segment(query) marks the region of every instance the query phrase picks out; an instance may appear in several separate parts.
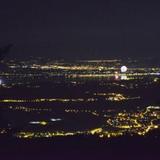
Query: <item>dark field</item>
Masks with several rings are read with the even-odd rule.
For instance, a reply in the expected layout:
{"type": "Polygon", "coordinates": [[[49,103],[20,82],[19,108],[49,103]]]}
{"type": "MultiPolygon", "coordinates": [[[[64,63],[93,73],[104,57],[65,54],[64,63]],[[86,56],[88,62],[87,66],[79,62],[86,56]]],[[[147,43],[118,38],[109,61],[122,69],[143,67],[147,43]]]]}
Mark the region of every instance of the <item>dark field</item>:
{"type": "Polygon", "coordinates": [[[155,132],[142,138],[138,136],[133,137],[127,136],[108,140],[104,139],[99,139],[99,137],[78,136],[70,137],[61,137],[54,139],[44,139],[28,140],[6,139],[1,140],[0,154],[2,159],[102,159],[100,158],[107,159],[135,159],[147,159],[145,160],[159,159],[160,157],[159,150],[160,140],[158,137],[160,132],[155,132]]]}

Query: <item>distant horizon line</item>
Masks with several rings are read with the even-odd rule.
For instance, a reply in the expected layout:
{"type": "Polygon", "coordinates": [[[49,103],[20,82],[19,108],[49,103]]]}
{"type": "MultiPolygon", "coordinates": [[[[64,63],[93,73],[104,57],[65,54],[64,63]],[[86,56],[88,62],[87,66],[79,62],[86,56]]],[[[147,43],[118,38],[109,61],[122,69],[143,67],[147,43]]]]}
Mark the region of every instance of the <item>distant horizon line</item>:
{"type": "Polygon", "coordinates": [[[62,61],[65,60],[84,61],[118,61],[126,59],[128,60],[132,60],[145,59],[145,60],[154,59],[156,58],[157,60],[157,58],[160,59],[160,56],[154,56],[138,57],[128,57],[130,56],[126,57],[91,57],[93,58],[85,57],[87,58],[80,57],[82,58],[74,57],[63,57],[63,58],[51,56],[39,56],[32,55],[28,56],[22,56],[24,57],[19,56],[15,57],[14,55],[14,57],[10,56],[7,56],[3,59],[16,59],[20,60],[23,59],[28,59],[33,58],[33,60],[36,59],[45,59],[43,60],[47,59],[58,60],[62,61]]]}

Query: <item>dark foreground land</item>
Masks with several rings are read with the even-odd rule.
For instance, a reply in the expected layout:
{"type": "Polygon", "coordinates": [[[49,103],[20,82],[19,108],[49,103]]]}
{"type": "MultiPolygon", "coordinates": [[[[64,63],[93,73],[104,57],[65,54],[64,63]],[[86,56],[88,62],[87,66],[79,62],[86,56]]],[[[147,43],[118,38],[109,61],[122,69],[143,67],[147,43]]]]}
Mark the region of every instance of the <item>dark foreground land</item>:
{"type": "Polygon", "coordinates": [[[160,142],[159,131],[156,131],[144,137],[135,136],[131,137],[132,136],[126,136],[118,138],[108,139],[101,139],[97,137],[89,137],[85,136],[73,137],[61,137],[53,139],[37,139],[33,140],[33,139],[28,140],[1,138],[0,153],[0,159],[10,159],[15,160],[19,159],[23,160],[38,159],[46,159],[44,160],[51,159],[55,160],[62,159],[75,159],[79,160],[79,159],[83,160],[87,159],[90,160],[94,159],[98,160],[101,159],[112,160],[116,159],[123,160],[125,159],[130,160],[135,160],[139,159],[143,160],[151,160],[160,159],[160,142]]]}

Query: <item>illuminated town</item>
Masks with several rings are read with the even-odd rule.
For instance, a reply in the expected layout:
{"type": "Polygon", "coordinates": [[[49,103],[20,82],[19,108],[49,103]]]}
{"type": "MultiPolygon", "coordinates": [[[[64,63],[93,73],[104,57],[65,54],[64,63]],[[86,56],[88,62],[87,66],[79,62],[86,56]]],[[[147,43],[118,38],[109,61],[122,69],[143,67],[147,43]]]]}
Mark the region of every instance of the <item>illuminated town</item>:
{"type": "Polygon", "coordinates": [[[74,136],[84,135],[89,136],[95,136],[106,139],[128,135],[133,136],[135,135],[144,136],[149,133],[160,128],[160,106],[158,94],[160,85],[160,66],[157,64],[151,65],[144,60],[142,61],[128,59],[126,60],[117,59],[111,60],[79,60],[71,62],[67,61],[44,60],[39,58],[26,61],[16,60],[2,61],[3,68],[0,74],[0,83],[1,95],[0,102],[2,114],[1,119],[1,125],[0,132],[1,136],[9,136],[20,139],[46,138],[50,138],[74,136]]]}
{"type": "Polygon", "coordinates": [[[122,0],[87,1],[65,0],[2,0],[0,6],[0,100],[0,160],[91,160],[160,160],[160,46],[160,1],[122,0]]]}

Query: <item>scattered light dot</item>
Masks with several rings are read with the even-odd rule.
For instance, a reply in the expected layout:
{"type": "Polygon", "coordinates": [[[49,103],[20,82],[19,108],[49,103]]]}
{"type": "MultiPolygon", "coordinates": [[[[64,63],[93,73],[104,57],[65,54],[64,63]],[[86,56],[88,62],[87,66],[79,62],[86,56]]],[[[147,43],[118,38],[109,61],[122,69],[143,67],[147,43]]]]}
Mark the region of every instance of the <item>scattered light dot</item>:
{"type": "Polygon", "coordinates": [[[119,75],[118,72],[115,72],[115,80],[118,80],[119,79],[119,75]]]}
{"type": "Polygon", "coordinates": [[[118,80],[119,78],[119,76],[117,75],[115,75],[115,79],[118,80]]]}

